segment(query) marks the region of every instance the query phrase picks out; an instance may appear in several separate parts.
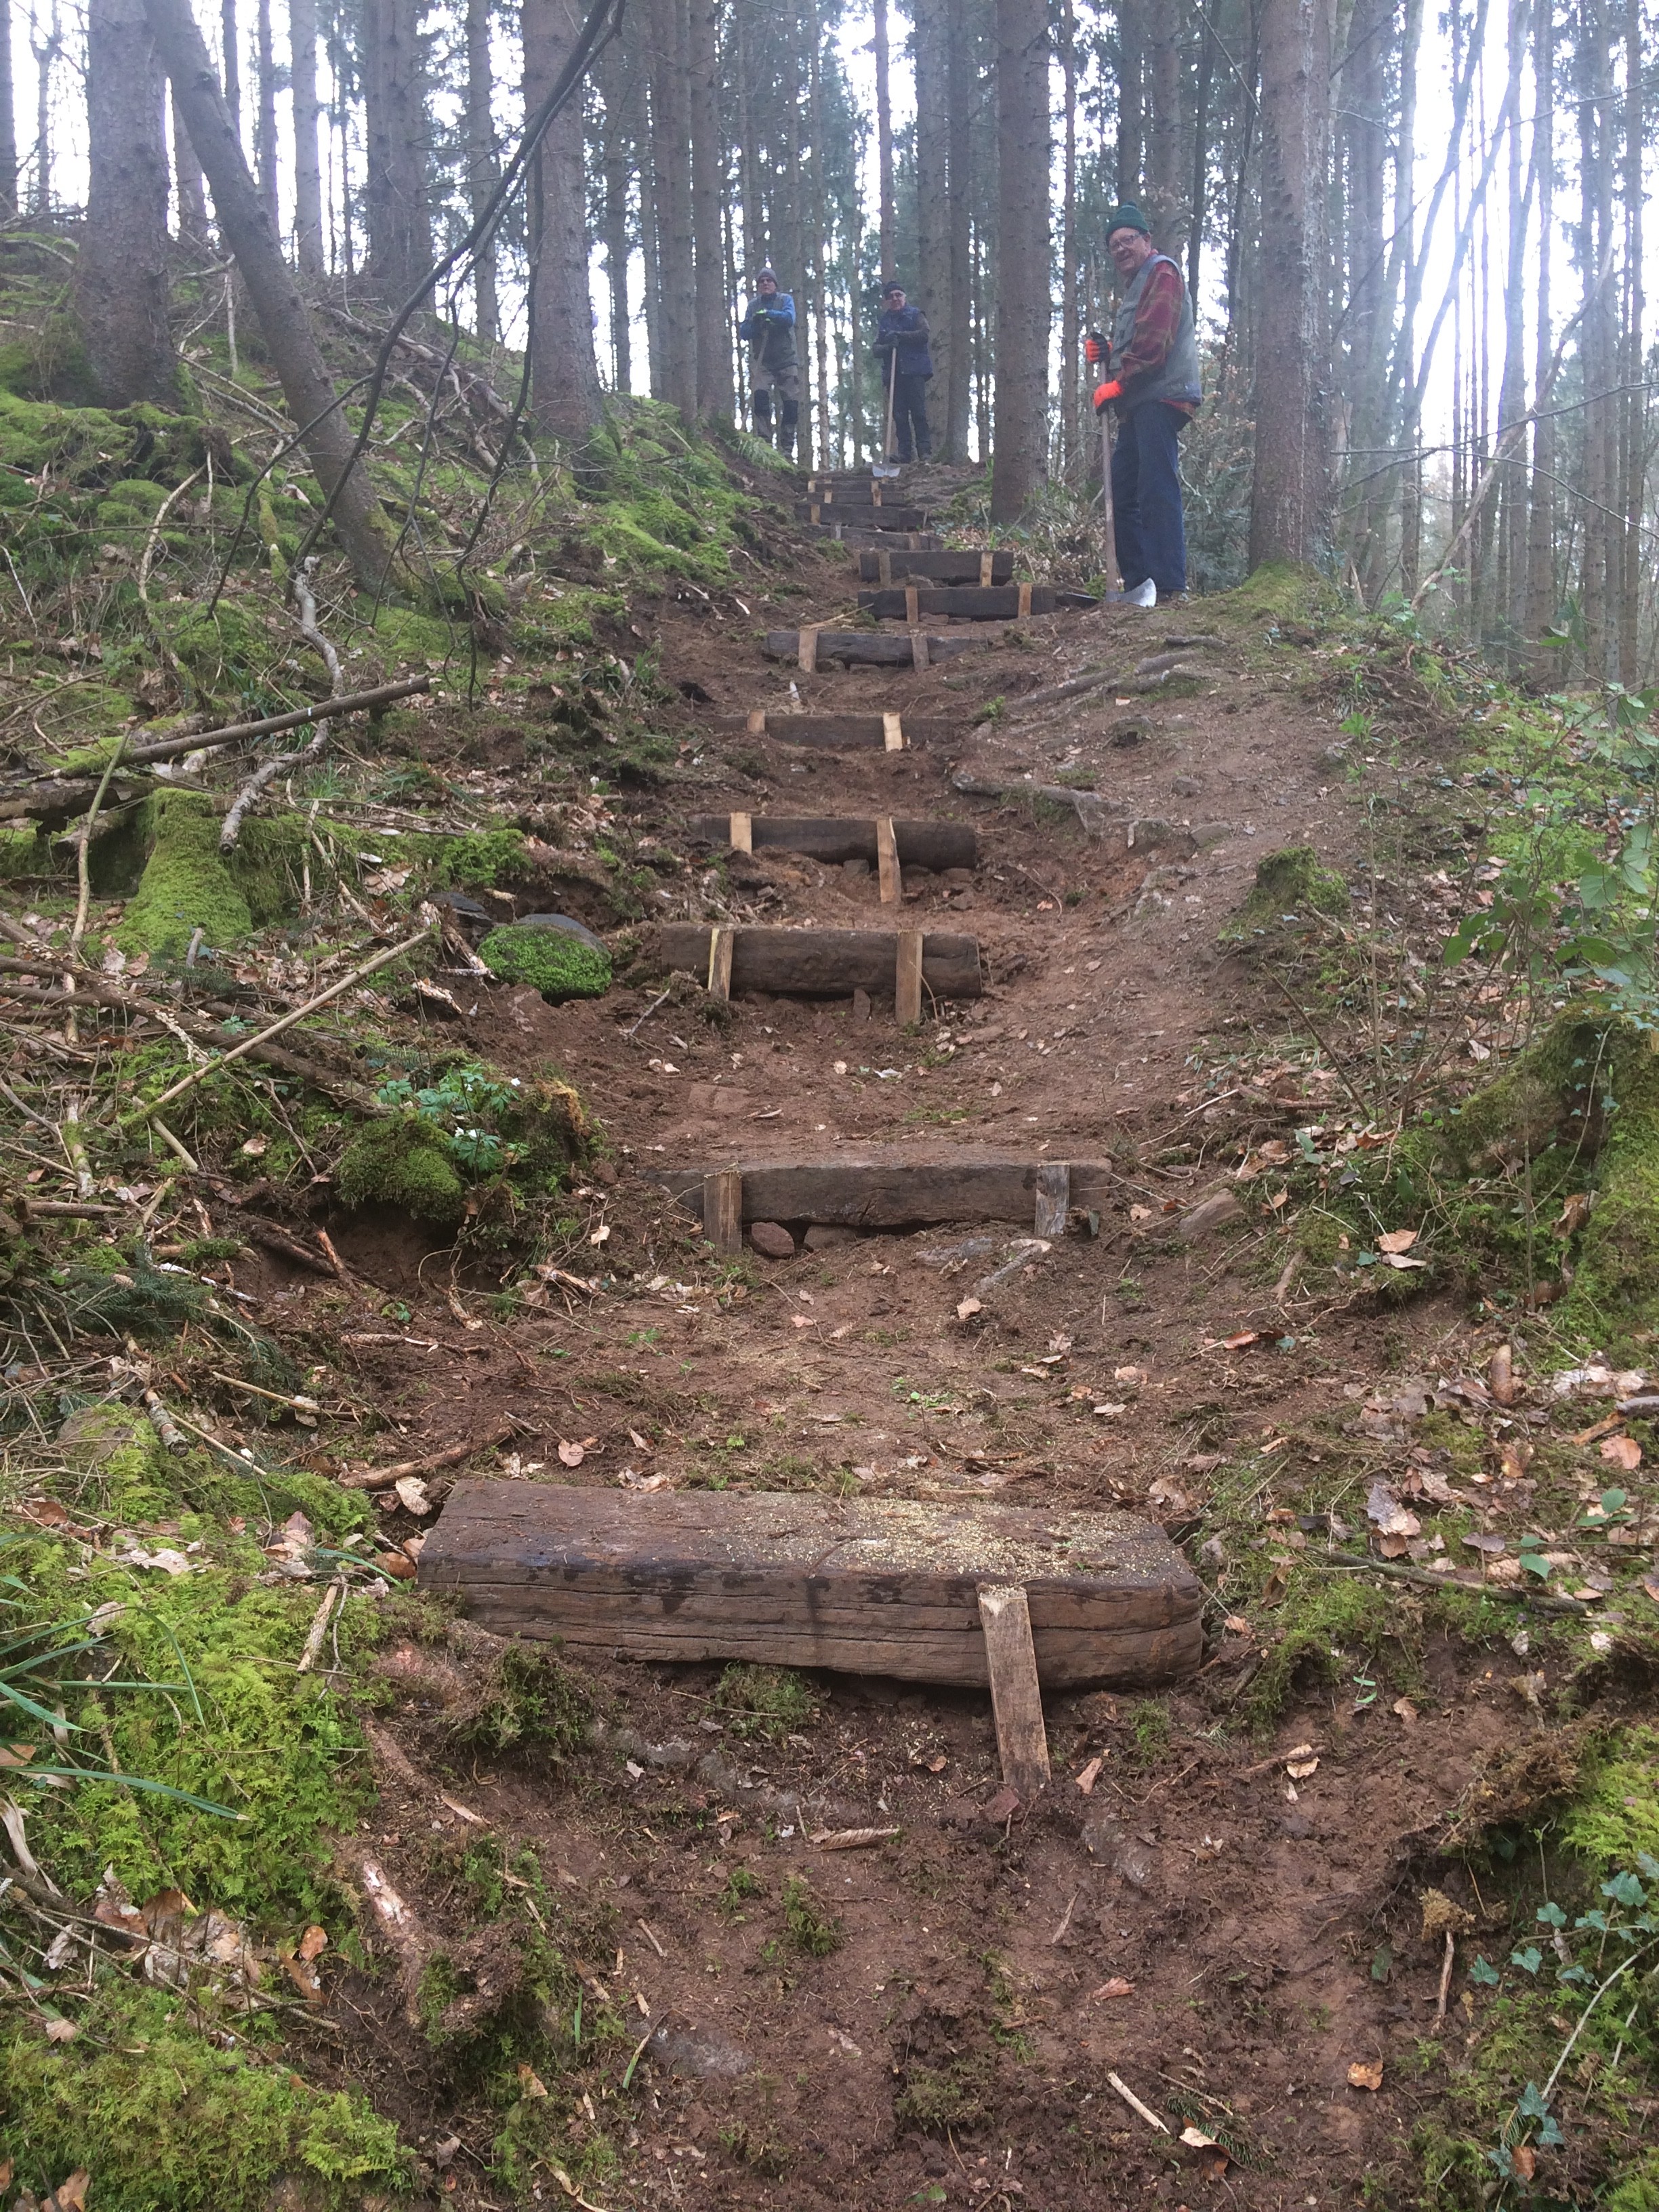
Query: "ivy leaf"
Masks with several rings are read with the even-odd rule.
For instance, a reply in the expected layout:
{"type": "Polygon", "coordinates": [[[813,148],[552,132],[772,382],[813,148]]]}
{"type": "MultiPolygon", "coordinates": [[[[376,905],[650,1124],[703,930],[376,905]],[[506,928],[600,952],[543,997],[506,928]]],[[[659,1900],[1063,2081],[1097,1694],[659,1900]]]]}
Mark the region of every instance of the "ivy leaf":
{"type": "Polygon", "coordinates": [[[1484,1986],[1497,1986],[1500,1980],[1499,1972],[1481,1955],[1477,1955],[1469,1970],[1470,1979],[1477,1984],[1484,1986]]]}
{"type": "Polygon", "coordinates": [[[1646,1903],[1646,1892],[1634,1874],[1624,1870],[1601,1885],[1601,1893],[1620,1905],[1632,1910],[1638,1910],[1646,1903]]]}
{"type": "Polygon", "coordinates": [[[1536,1914],[1537,1920],[1558,1929],[1566,1926],[1566,1916],[1563,1909],[1557,1904],[1552,1901],[1539,1908],[1536,1914]]]}
{"type": "Polygon", "coordinates": [[[1528,1945],[1510,1954],[1510,1963],[1530,1975],[1535,1976],[1542,1961],[1542,1952],[1536,1945],[1528,1945]]]}

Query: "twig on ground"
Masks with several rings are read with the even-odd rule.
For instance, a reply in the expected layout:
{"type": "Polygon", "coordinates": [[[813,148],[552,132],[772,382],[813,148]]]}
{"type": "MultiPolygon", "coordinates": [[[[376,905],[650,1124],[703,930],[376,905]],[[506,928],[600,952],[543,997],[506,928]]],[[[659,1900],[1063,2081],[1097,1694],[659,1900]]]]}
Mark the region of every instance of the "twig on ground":
{"type": "Polygon", "coordinates": [[[1449,1989],[1455,1956],[1455,1932],[1449,1926],[1444,1932],[1444,1952],[1433,2023],[1434,2032],[1437,2033],[1444,2024],[1449,1989]]]}
{"type": "Polygon", "coordinates": [[[1115,2072],[1109,2071],[1106,2076],[1109,2084],[1123,2100],[1154,2129],[1167,2135],[1170,2132],[1165,2121],[1139,2099],[1115,2072]]]}
{"type": "Polygon", "coordinates": [[[335,1478],[341,1488],[369,1490],[389,1487],[403,1478],[425,1475],[460,1463],[471,1456],[505,1442],[514,1432],[511,1421],[501,1421],[479,1437],[424,1456],[380,1468],[362,1468],[345,1471],[335,1478]]]}
{"type": "Polygon", "coordinates": [[[624,1038],[631,1038],[647,1018],[659,1008],[672,994],[670,989],[664,989],[647,1006],[634,1024],[622,1033],[624,1038]]]}
{"type": "Polygon", "coordinates": [[[337,1580],[329,1585],[312,1621],[295,1671],[301,1674],[310,1672],[320,1656],[330,1619],[337,1603],[343,1599],[346,1586],[343,1580],[337,1580]]]}
{"type": "Polygon", "coordinates": [[[1583,1617],[1589,1609],[1583,1602],[1570,1598],[1552,1596],[1526,1589],[1513,1589],[1486,1581],[1476,1586],[1449,1575],[1437,1575],[1393,1561],[1380,1559],[1352,1560],[1304,1556],[1299,1563],[1323,1571],[1376,1573],[1432,1589],[1457,1589],[1468,1595],[1485,1596],[1531,1607],[1542,1611],[1583,1617]]]}

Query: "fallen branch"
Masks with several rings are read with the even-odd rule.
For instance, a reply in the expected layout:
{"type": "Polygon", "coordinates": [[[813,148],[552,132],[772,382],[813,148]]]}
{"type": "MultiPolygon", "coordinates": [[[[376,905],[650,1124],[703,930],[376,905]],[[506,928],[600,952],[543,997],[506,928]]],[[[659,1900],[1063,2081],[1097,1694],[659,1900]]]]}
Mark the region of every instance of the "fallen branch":
{"type": "Polygon", "coordinates": [[[212,749],[265,735],[271,735],[353,712],[368,711],[430,690],[431,677],[424,673],[358,693],[343,695],[280,714],[186,738],[165,739],[128,749],[126,758],[129,765],[173,759],[193,750],[212,749]]]}
{"type": "Polygon", "coordinates": [[[1011,722],[1019,720],[1033,709],[1082,695],[1115,681],[1115,672],[1108,670],[1087,673],[1058,684],[1042,688],[1025,696],[1000,719],[1011,722]]]}
{"type": "MultiPolygon", "coordinates": [[[[76,840],[78,889],[76,907],[69,947],[69,967],[79,965],[81,945],[88,917],[90,897],[89,852],[94,829],[112,778],[126,747],[127,738],[125,732],[108,759],[76,840]]],[[[66,977],[66,988],[74,988],[66,977]]]]}
{"type": "MultiPolygon", "coordinates": [[[[331,728],[325,720],[308,744],[290,753],[275,755],[264,761],[243,784],[227,813],[221,830],[220,850],[228,853],[235,848],[245,814],[256,798],[276,777],[321,757],[331,738],[331,728]]],[[[319,629],[312,581],[319,558],[313,555],[295,573],[291,586],[300,619],[298,625],[301,636],[317,650],[329,673],[331,701],[342,696],[343,679],[337,652],[319,629]]]]}
{"type": "Polygon", "coordinates": [[[1110,2087],[1135,2112],[1154,2129],[1167,2135],[1171,2131],[1160,2117],[1139,2099],[1115,2072],[1109,2071],[1105,2076],[1110,2087]]]}
{"type": "Polygon", "coordinates": [[[361,963],[343,978],[257,1035],[241,1042],[214,1060],[193,1071],[153,1101],[136,1108],[116,1122],[118,1129],[148,1119],[173,1100],[299,1022],[374,972],[414,950],[431,935],[430,926],[424,926],[418,933],[361,963]]]}
{"type": "Polygon", "coordinates": [[[348,1470],[335,1478],[341,1488],[368,1490],[385,1488],[404,1478],[424,1476],[461,1463],[476,1454],[501,1443],[514,1432],[511,1421],[501,1421],[483,1436],[429,1455],[383,1468],[348,1470]]]}
{"type": "Polygon", "coordinates": [[[328,1262],[319,1255],[310,1251],[275,1225],[258,1221],[243,1224],[242,1233],[249,1242],[280,1255],[319,1275],[331,1276],[333,1272],[328,1262]]]}
{"type": "Polygon", "coordinates": [[[1304,1555],[1299,1563],[1324,1571],[1376,1573],[1435,1590],[1456,1589],[1468,1595],[1491,1597],[1531,1607],[1538,1610],[1581,1617],[1587,1613],[1589,1608],[1581,1601],[1565,1597],[1554,1597],[1525,1589],[1513,1589],[1486,1582],[1475,1585],[1449,1576],[1437,1575],[1395,1562],[1382,1559],[1346,1560],[1304,1555]]]}

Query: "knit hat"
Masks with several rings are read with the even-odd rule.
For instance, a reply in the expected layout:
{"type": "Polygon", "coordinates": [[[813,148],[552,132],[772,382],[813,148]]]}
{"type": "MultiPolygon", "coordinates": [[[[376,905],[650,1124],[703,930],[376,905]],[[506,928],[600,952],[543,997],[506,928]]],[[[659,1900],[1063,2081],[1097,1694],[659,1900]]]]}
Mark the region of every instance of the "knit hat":
{"type": "Polygon", "coordinates": [[[769,262],[762,267],[757,273],[756,280],[757,283],[763,279],[770,278],[775,285],[777,281],[775,271],[769,262]]]}
{"type": "Polygon", "coordinates": [[[883,289],[882,296],[884,300],[896,293],[904,295],[906,288],[896,279],[889,282],[883,289]]]}
{"type": "Polygon", "coordinates": [[[1151,236],[1150,227],[1141,210],[1133,203],[1124,203],[1113,209],[1108,216],[1105,228],[1108,239],[1119,229],[1130,229],[1147,237],[1151,236]]]}

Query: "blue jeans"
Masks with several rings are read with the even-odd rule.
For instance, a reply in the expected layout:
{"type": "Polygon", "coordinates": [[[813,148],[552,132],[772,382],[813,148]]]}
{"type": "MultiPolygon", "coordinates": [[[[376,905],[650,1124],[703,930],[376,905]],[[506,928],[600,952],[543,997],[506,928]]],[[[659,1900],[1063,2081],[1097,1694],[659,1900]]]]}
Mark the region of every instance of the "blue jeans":
{"type": "Polygon", "coordinates": [[[1184,529],[1178,465],[1178,434],[1188,418],[1178,408],[1151,400],[1133,409],[1120,425],[1113,453],[1112,483],[1117,556],[1125,587],[1132,590],[1151,578],[1162,599],[1185,592],[1187,584],[1184,529]]]}

